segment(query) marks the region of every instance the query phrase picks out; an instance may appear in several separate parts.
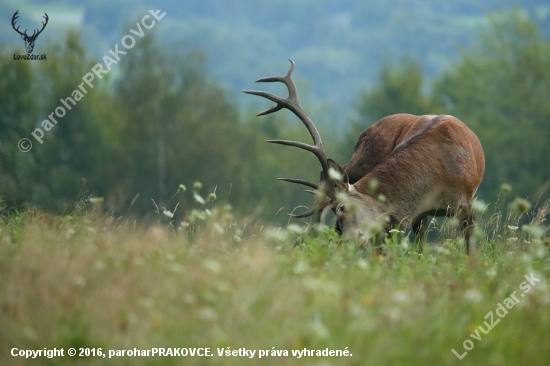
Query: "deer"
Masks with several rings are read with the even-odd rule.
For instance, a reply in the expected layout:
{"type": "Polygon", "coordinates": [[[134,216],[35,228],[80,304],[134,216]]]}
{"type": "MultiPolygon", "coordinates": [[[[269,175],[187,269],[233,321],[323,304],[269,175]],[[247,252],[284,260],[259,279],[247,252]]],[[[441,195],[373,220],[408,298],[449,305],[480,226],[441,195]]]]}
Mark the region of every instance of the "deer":
{"type": "Polygon", "coordinates": [[[425,241],[428,216],[453,216],[458,220],[464,239],[466,253],[470,254],[471,235],[475,226],[474,220],[473,199],[484,176],[485,162],[483,148],[477,136],[458,118],[448,115],[416,115],[401,113],[384,117],[363,131],[355,145],[351,160],[342,167],[326,155],[318,130],[299,103],[296,86],[292,78],[295,62],[289,59],[291,66],[286,75],[260,78],[255,82],[281,82],[288,88],[288,98],[283,98],[264,91],[244,90],[245,93],[263,97],[277,104],[257,115],[262,116],[276,112],[284,108],[296,115],[309,131],[314,144],[285,140],[267,140],[267,142],[295,147],[311,152],[317,157],[321,166],[320,180],[318,184],[301,179],[287,178],[277,178],[283,181],[304,185],[312,189],[309,193],[319,193],[323,197],[304,213],[288,215],[297,218],[314,217],[319,220],[320,212],[330,208],[335,214],[335,230],[343,236],[357,240],[363,245],[375,239],[366,224],[370,222],[381,223],[386,234],[393,228],[405,231],[410,226],[418,239],[420,253],[425,241]]]}
{"type": "Polygon", "coordinates": [[[19,34],[20,34],[25,43],[25,47],[28,54],[32,53],[34,48],[35,42],[37,38],[42,32],[45,28],[49,20],[47,13],[43,13],[46,14],[42,17],[45,19],[45,22],[42,22],[43,26],[40,30],[36,29],[34,30],[32,35],[30,37],[27,33],[27,29],[23,32],[19,31],[19,25],[16,29],[16,21],[18,17],[19,19],[18,11],[16,11],[13,16],[11,22],[13,29],[19,34]]]}

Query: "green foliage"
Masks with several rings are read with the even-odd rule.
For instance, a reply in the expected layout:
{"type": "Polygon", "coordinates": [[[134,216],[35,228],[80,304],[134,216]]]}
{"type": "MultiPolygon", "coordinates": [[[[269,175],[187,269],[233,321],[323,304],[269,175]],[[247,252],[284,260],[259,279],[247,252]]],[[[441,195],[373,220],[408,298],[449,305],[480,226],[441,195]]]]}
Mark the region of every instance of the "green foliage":
{"type": "Polygon", "coordinates": [[[242,175],[243,166],[239,159],[244,153],[248,137],[238,121],[237,108],[222,88],[209,81],[204,72],[204,58],[199,54],[190,54],[185,57],[171,55],[157,45],[152,36],[144,39],[141,45],[132,52],[121,66],[121,75],[115,85],[115,102],[121,114],[121,118],[113,122],[114,126],[112,139],[117,139],[122,148],[119,157],[125,168],[114,177],[116,184],[107,201],[118,201],[119,205],[129,202],[138,191],[141,196],[133,205],[142,212],[150,208],[150,197],[162,203],[167,197],[167,187],[177,186],[180,181],[189,186],[193,181],[216,182],[224,191],[229,190],[231,180],[242,175]],[[231,144],[227,141],[239,141],[243,143],[231,144]]]}
{"type": "Polygon", "coordinates": [[[357,139],[361,132],[368,127],[381,118],[395,113],[428,114],[434,114],[434,108],[429,98],[423,94],[424,76],[419,62],[404,60],[397,66],[389,64],[383,65],[380,71],[379,84],[375,87],[363,92],[356,106],[357,117],[354,121],[351,129],[347,136],[347,146],[354,146],[357,139]]]}
{"type": "Polygon", "coordinates": [[[258,120],[251,111],[245,121],[241,120],[236,103],[223,88],[206,74],[204,56],[199,52],[191,52],[183,56],[160,47],[154,36],[148,36],[138,43],[110,73],[94,80],[94,88],[88,88],[88,93],[46,132],[42,145],[29,134],[37,127],[44,129],[43,121],[82,83],[82,78],[96,62],[87,54],[77,34],[69,33],[64,44],[52,43],[47,47],[48,62],[35,65],[10,60],[6,50],[0,64],[6,75],[0,85],[0,96],[9,102],[1,105],[0,130],[4,151],[0,158],[1,167],[0,194],[11,208],[25,203],[58,213],[84,208],[89,196],[104,200],[103,208],[109,211],[143,216],[151,213],[151,199],[170,210],[180,203],[179,215],[185,215],[194,200],[179,196],[167,206],[171,187],[190,186],[196,181],[202,181],[210,192],[216,192],[216,197],[253,216],[286,221],[286,215],[299,200],[310,200],[296,190],[275,180],[278,175],[301,176],[305,166],[311,165],[309,180],[317,180],[318,166],[314,158],[296,150],[265,144],[262,140],[280,138],[308,140],[309,136],[301,124],[287,122],[285,113],[258,120]],[[29,137],[34,145],[30,152],[24,153],[18,150],[17,143],[21,137],[29,137]]]}
{"type": "Polygon", "coordinates": [[[63,106],[60,100],[71,96],[72,91],[77,89],[83,75],[88,72],[93,64],[86,54],[80,42],[79,36],[69,32],[65,44],[50,44],[47,51],[49,61],[31,66],[24,62],[15,62],[6,56],[0,61],[1,67],[10,68],[6,74],[14,77],[4,79],[5,87],[0,90],[1,97],[9,102],[1,105],[5,108],[0,118],[0,123],[5,151],[1,158],[1,169],[0,193],[11,207],[25,202],[37,205],[49,210],[60,211],[66,210],[71,211],[73,203],[86,183],[86,179],[90,179],[89,186],[97,190],[97,183],[103,172],[105,157],[110,155],[109,146],[105,146],[101,149],[94,149],[100,137],[100,122],[110,102],[104,88],[99,85],[74,106],[67,102],[71,107],[63,118],[52,117],[58,122],[47,132],[41,145],[30,135],[38,126],[44,130],[44,123],[58,106],[63,106]],[[30,152],[24,153],[18,150],[17,141],[24,137],[31,139],[34,146],[30,152]]]}
{"type": "Polygon", "coordinates": [[[20,154],[17,145],[23,131],[31,131],[34,126],[34,122],[38,117],[38,110],[36,102],[33,97],[37,94],[36,86],[33,82],[33,72],[29,63],[21,62],[14,63],[10,58],[11,52],[0,47],[0,72],[2,76],[0,80],[0,100],[0,139],[2,146],[2,151],[0,155],[0,195],[9,206],[21,205],[32,191],[32,172],[36,164],[37,157],[33,152],[26,156],[20,154]]]}
{"type": "Polygon", "coordinates": [[[425,96],[422,90],[424,82],[424,76],[419,62],[403,61],[398,67],[387,65],[381,66],[379,86],[363,93],[358,106],[357,111],[363,124],[370,125],[385,116],[397,113],[426,114],[431,112],[432,108],[429,98],[425,96]]]}
{"type": "Polygon", "coordinates": [[[548,102],[550,95],[550,41],[541,36],[535,24],[522,14],[518,9],[499,13],[491,17],[491,28],[482,34],[478,43],[463,52],[463,58],[451,67],[450,71],[439,78],[433,87],[433,98],[443,106],[447,112],[460,118],[476,132],[484,147],[487,164],[486,173],[482,186],[482,193],[495,197],[501,183],[510,183],[516,195],[533,197],[537,201],[544,192],[539,189],[550,177],[547,161],[550,151],[547,139],[550,134],[550,108],[548,102]]]}

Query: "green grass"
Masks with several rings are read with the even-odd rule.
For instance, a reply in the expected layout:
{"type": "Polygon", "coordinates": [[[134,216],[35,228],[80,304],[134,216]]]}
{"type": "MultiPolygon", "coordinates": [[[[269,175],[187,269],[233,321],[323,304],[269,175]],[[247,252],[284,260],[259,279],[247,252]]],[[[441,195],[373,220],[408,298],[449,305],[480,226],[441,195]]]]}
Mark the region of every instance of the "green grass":
{"type": "MultiPolygon", "coordinates": [[[[550,359],[550,285],[549,233],[542,211],[522,229],[521,218],[503,218],[497,214],[478,220],[477,247],[471,256],[464,255],[460,235],[451,219],[444,222],[443,229],[437,228],[438,241],[426,247],[422,256],[415,254],[399,234],[387,242],[386,255],[381,257],[359,251],[354,243],[342,242],[329,230],[305,237],[302,246],[292,248],[300,227],[282,229],[246,223],[246,219],[235,219],[228,208],[218,209],[211,205],[187,216],[185,225],[163,224],[148,226],[83,213],[57,218],[31,210],[6,216],[0,224],[0,365],[58,365],[62,364],[111,365],[303,365],[546,365],[550,359]],[[9,355],[13,347],[20,349],[71,348],[101,348],[106,355],[109,350],[150,349],[154,347],[210,347],[213,357],[69,357],[29,359],[9,355]],[[490,311],[494,311],[515,291],[519,301],[487,335],[479,331],[480,342],[471,337],[490,311]],[[351,357],[293,357],[292,350],[325,350],[349,350],[351,357]],[[255,358],[217,356],[217,348],[256,350],[255,358]],[[523,298],[520,286],[531,273],[539,280],[523,298]],[[257,358],[259,350],[288,350],[289,356],[257,358]],[[460,361],[450,349],[462,355],[467,338],[474,346],[460,361]]],[[[161,212],[159,222],[171,220],[161,212]]]]}

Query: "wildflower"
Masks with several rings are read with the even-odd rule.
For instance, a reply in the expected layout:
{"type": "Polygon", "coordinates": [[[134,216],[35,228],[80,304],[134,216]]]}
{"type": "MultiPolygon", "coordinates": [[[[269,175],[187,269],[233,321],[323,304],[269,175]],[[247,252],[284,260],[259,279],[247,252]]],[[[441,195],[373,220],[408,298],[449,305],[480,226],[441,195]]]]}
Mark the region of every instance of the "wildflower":
{"type": "Polygon", "coordinates": [[[510,193],[512,190],[512,186],[510,184],[504,183],[503,183],[500,188],[500,189],[503,194],[510,193]]]}
{"type": "Polygon", "coordinates": [[[201,197],[198,193],[194,193],[193,198],[194,196],[194,199],[202,205],[204,205],[206,201],[205,201],[203,197],[201,197]]]}
{"type": "Polygon", "coordinates": [[[508,209],[508,211],[513,212],[515,212],[521,214],[531,209],[531,203],[528,201],[524,199],[517,197],[516,197],[513,202],[509,204],[508,209]]]}
{"type": "Polygon", "coordinates": [[[329,176],[331,180],[335,181],[339,181],[343,179],[343,178],[342,174],[333,168],[329,168],[329,176]]]}
{"type": "Polygon", "coordinates": [[[469,289],[464,293],[464,297],[465,299],[470,301],[476,303],[482,300],[483,297],[482,296],[479,291],[478,291],[474,289],[469,289]]]}
{"type": "Polygon", "coordinates": [[[218,262],[216,260],[210,259],[206,259],[203,263],[203,267],[204,267],[209,270],[213,273],[217,274],[217,273],[221,272],[222,268],[222,265],[218,262]]]}
{"type": "Polygon", "coordinates": [[[372,192],[376,191],[379,185],[379,183],[377,179],[372,179],[368,181],[369,189],[372,192]]]}
{"type": "Polygon", "coordinates": [[[472,205],[475,212],[479,213],[483,213],[485,210],[487,206],[483,200],[481,200],[477,199],[473,201],[473,205],[472,205]]]}
{"type": "Polygon", "coordinates": [[[102,197],[91,197],[87,200],[91,203],[96,204],[102,203],[104,200],[104,198],[102,197]]]}
{"type": "Polygon", "coordinates": [[[401,290],[394,292],[392,295],[393,300],[396,302],[407,302],[411,299],[410,298],[409,294],[405,291],[402,291],[401,290]]]}

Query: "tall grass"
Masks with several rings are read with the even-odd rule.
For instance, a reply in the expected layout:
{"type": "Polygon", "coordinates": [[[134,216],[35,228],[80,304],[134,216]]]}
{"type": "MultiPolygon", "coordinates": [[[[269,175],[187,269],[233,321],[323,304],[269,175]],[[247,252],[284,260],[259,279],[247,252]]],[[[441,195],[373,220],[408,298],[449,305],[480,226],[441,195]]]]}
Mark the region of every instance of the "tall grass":
{"type": "Polygon", "coordinates": [[[366,255],[354,243],[341,241],[330,228],[307,236],[297,224],[281,230],[234,217],[229,207],[215,205],[211,196],[177,223],[172,211],[159,207],[159,223],[151,226],[82,212],[58,218],[33,210],[5,215],[0,224],[0,365],[40,364],[133,365],[239,365],[248,364],[375,365],[508,364],[545,365],[549,363],[550,297],[550,237],[546,219],[548,204],[521,214],[478,213],[477,245],[471,257],[464,254],[459,230],[452,219],[430,226],[437,234],[437,241],[426,247],[422,256],[415,253],[406,236],[398,232],[385,242],[385,256],[366,255]],[[67,357],[69,347],[109,350],[149,349],[155,347],[210,347],[213,357],[67,357]],[[493,329],[478,340],[471,338],[487,315],[514,292],[521,294],[520,285],[531,273],[539,280],[493,329]],[[218,356],[217,349],[288,350],[289,356],[254,358],[218,356]],[[66,357],[30,359],[10,356],[12,348],[25,349],[64,348],[66,357]],[[292,357],[292,350],[349,350],[350,357],[292,357]],[[460,361],[451,350],[463,355],[466,339],[473,341],[473,347],[460,361]],[[302,234],[302,244],[294,249],[291,244],[302,234]]]}

